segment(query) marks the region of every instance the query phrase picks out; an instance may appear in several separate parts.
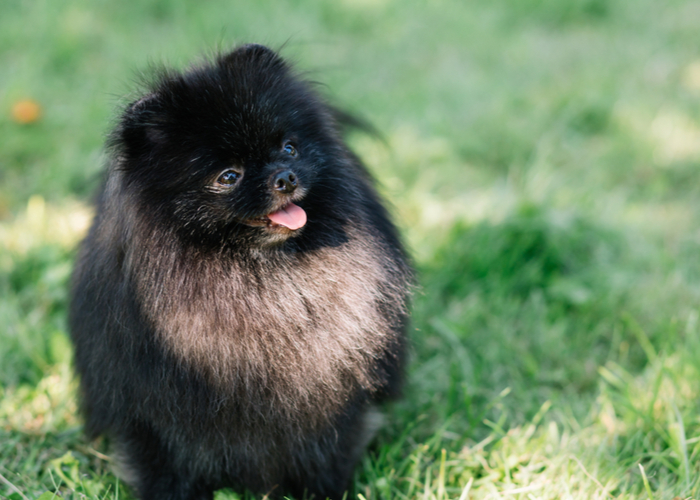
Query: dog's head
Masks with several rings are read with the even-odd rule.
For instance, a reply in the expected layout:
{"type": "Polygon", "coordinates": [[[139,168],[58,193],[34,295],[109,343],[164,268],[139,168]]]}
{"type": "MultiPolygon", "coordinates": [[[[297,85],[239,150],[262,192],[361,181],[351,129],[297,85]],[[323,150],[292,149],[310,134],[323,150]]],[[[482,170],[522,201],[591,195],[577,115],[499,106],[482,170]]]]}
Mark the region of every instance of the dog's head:
{"type": "Polygon", "coordinates": [[[145,212],[158,224],[164,223],[185,239],[195,242],[245,241],[247,245],[268,246],[278,244],[309,231],[315,221],[343,219],[343,203],[333,198],[345,196],[358,172],[344,172],[352,162],[340,138],[332,110],[313,91],[275,52],[260,45],[246,45],[218,58],[213,62],[182,73],[162,72],[142,97],[127,108],[112,138],[116,158],[115,167],[145,212]]]}

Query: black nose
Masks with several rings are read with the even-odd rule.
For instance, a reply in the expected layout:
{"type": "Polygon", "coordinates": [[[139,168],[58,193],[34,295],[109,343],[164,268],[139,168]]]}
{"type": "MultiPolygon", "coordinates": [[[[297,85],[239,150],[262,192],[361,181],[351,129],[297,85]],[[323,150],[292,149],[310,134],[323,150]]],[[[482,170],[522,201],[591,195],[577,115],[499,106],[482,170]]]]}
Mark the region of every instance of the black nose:
{"type": "Polygon", "coordinates": [[[273,186],[275,190],[281,193],[288,194],[293,192],[297,187],[297,179],[296,175],[292,172],[287,170],[288,171],[283,171],[275,175],[273,179],[273,186]]]}

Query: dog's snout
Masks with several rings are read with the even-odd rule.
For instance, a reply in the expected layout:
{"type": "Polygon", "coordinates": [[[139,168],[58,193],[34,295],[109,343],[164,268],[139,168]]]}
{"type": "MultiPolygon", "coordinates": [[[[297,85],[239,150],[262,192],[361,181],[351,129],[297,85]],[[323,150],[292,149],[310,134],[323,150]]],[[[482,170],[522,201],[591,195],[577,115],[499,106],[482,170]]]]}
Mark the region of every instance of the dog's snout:
{"type": "Polygon", "coordinates": [[[273,178],[273,187],[277,192],[285,194],[290,194],[297,188],[298,184],[298,180],[296,175],[291,171],[287,170],[277,173],[273,178]]]}

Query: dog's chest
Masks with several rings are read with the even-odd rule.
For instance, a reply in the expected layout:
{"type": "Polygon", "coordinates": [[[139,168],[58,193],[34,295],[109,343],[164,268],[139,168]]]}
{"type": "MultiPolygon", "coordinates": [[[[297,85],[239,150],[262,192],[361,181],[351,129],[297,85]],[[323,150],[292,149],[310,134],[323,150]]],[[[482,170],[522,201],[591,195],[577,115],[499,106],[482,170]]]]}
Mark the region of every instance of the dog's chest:
{"type": "MultiPolygon", "coordinates": [[[[225,398],[230,396],[237,407],[244,406],[262,413],[272,411],[307,416],[322,408],[329,414],[347,402],[357,390],[372,391],[376,383],[373,377],[373,366],[392,342],[393,330],[383,312],[391,299],[384,267],[368,248],[341,248],[320,251],[316,254],[239,266],[223,266],[205,262],[172,265],[140,283],[139,294],[143,299],[145,312],[154,325],[157,339],[169,354],[199,374],[225,398]]],[[[398,293],[390,307],[400,308],[402,299],[398,293]]]]}

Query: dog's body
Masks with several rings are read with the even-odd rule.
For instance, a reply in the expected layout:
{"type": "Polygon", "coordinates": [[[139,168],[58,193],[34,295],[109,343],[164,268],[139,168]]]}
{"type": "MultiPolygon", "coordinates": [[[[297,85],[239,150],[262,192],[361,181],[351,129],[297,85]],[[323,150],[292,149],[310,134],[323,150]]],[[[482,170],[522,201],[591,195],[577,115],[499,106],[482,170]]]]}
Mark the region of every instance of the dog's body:
{"type": "Polygon", "coordinates": [[[371,430],[373,405],[397,394],[404,360],[406,307],[410,269],[398,237],[365,169],[342,142],[333,112],[269,49],[251,44],[185,74],[165,74],[125,112],[112,138],[112,159],[91,230],[83,245],[74,273],[70,321],[88,435],[108,434],[115,444],[124,475],[142,499],[211,499],[213,490],[228,485],[264,493],[342,497],[371,430]]]}

